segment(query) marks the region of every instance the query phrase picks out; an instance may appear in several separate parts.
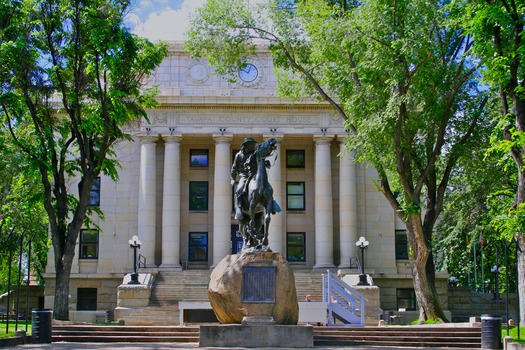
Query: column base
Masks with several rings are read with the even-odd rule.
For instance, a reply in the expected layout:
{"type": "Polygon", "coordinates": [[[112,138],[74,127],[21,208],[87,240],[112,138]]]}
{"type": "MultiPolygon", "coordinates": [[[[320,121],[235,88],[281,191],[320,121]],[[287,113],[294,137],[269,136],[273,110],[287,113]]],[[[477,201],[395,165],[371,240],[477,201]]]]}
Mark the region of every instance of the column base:
{"type": "Polygon", "coordinates": [[[168,263],[166,264],[162,264],[158,267],[161,269],[165,270],[182,271],[183,269],[181,265],[180,264],[168,263]]]}
{"type": "Polygon", "coordinates": [[[314,271],[325,270],[330,269],[334,269],[336,268],[334,264],[326,263],[319,263],[321,264],[316,264],[313,268],[314,271]]]}

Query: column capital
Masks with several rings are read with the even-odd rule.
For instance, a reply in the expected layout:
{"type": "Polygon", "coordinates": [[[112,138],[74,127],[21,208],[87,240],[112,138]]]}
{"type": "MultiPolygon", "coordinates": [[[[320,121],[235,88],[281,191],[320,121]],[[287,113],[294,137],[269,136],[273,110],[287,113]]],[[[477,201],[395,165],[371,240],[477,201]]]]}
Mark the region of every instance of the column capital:
{"type": "Polygon", "coordinates": [[[159,139],[160,138],[156,135],[140,135],[138,136],[141,142],[141,144],[147,144],[156,143],[159,139]]]}
{"type": "Polygon", "coordinates": [[[282,142],[284,138],[284,134],[263,134],[263,139],[265,139],[265,140],[270,138],[274,138],[278,143],[281,143],[282,142]]]}
{"type": "Polygon", "coordinates": [[[216,144],[221,143],[231,143],[233,138],[233,135],[231,134],[224,134],[226,135],[220,134],[213,134],[212,136],[216,144]]]}
{"type": "Polygon", "coordinates": [[[334,135],[314,135],[313,138],[314,142],[319,145],[322,144],[327,144],[333,141],[334,137],[334,135]]]}
{"type": "Polygon", "coordinates": [[[346,143],[347,139],[348,138],[343,135],[339,135],[337,138],[337,140],[340,144],[344,145],[346,143]]]}
{"type": "Polygon", "coordinates": [[[165,143],[180,143],[182,140],[182,134],[178,133],[179,134],[161,135],[161,136],[165,143]]]}

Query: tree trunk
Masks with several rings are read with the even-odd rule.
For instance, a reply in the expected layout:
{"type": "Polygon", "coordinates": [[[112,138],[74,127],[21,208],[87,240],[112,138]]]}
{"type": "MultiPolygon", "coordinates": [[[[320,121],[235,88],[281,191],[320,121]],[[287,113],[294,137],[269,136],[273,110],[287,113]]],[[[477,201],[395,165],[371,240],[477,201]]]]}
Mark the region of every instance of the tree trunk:
{"type": "Polygon", "coordinates": [[[416,297],[420,312],[419,317],[419,324],[427,320],[434,320],[440,322],[448,322],[440,303],[433,276],[428,272],[427,267],[428,259],[431,258],[431,252],[425,239],[421,219],[419,214],[411,214],[406,224],[410,249],[411,247],[410,257],[412,268],[412,274],[414,281],[414,286],[416,297]]]}
{"type": "Polygon", "coordinates": [[[72,259],[66,259],[63,257],[60,259],[56,259],[56,269],[55,267],[56,276],[55,295],[53,317],[58,320],[69,321],[69,300],[70,302],[69,293],[69,286],[71,270],[71,265],[72,259]]]}

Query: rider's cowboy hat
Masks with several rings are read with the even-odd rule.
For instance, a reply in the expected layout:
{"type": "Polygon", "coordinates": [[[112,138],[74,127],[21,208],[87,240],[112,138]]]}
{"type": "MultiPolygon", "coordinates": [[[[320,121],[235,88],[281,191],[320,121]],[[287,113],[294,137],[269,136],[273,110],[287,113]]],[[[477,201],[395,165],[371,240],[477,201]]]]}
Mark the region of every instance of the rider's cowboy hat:
{"type": "Polygon", "coordinates": [[[253,138],[247,137],[249,138],[245,138],[243,143],[240,145],[244,145],[248,143],[257,143],[253,138]]]}

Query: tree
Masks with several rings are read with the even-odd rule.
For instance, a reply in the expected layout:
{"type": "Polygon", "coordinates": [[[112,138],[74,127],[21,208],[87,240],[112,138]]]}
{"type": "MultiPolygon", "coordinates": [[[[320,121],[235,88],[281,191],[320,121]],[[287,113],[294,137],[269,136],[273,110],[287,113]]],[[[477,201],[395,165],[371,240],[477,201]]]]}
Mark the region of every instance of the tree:
{"type": "Polygon", "coordinates": [[[346,146],[355,151],[357,160],[373,165],[378,173],[377,186],[406,226],[410,250],[410,258],[417,301],[420,307],[420,322],[427,319],[446,320],[437,295],[431,242],[434,227],[442,210],[445,191],[452,171],[458,160],[474,145],[469,138],[479,131],[479,121],[486,117],[483,111],[485,101],[476,87],[475,74],[477,67],[470,58],[471,40],[458,29],[447,25],[449,12],[442,10],[446,3],[423,0],[410,1],[368,0],[359,2],[315,0],[287,1],[269,1],[266,5],[250,8],[247,1],[211,0],[193,16],[186,47],[196,57],[205,56],[218,74],[230,76],[245,64],[247,57],[255,54],[256,43],[265,42],[269,46],[277,72],[280,93],[295,100],[310,95],[330,104],[345,121],[345,127],[351,133],[346,146]]]}
{"type": "MultiPolygon", "coordinates": [[[[29,250],[27,243],[31,237],[31,263],[30,272],[32,276],[36,276],[40,279],[46,265],[48,245],[48,229],[47,218],[39,194],[39,182],[28,170],[28,164],[17,148],[13,147],[9,142],[10,137],[5,129],[0,131],[0,153],[2,157],[0,161],[0,177],[3,179],[0,186],[0,293],[6,292],[8,284],[8,266],[10,262],[13,268],[19,267],[14,263],[19,253],[19,246],[15,244],[21,235],[25,233],[23,240],[25,255],[29,250]],[[9,261],[11,253],[13,253],[13,260],[9,261]]],[[[18,274],[13,271],[10,281],[12,285],[16,284],[18,274]]]]}
{"type": "Polygon", "coordinates": [[[54,255],[56,279],[54,313],[56,319],[65,320],[69,319],[68,306],[69,282],[73,258],[80,228],[93,226],[90,217],[96,209],[89,206],[90,191],[96,178],[102,174],[116,180],[118,164],[111,147],[120,140],[129,139],[124,129],[129,123],[146,116],[143,108],[154,103],[154,91],[141,91],[142,79],[153,71],[167,54],[167,45],[163,43],[155,44],[133,36],[123,24],[123,17],[129,5],[128,0],[0,0],[0,106],[14,143],[25,155],[40,179],[42,187],[42,201],[48,217],[54,255]],[[75,189],[69,183],[78,183],[75,189]]]}
{"type": "MultiPolygon", "coordinates": [[[[507,244],[512,243],[500,235],[501,225],[506,215],[502,215],[511,206],[516,190],[516,176],[513,161],[509,157],[505,157],[505,152],[491,147],[495,140],[503,138],[497,127],[497,120],[493,119],[486,125],[485,130],[492,130],[492,135],[474,135],[476,142],[480,147],[473,150],[468,158],[464,158],[459,160],[457,169],[453,172],[446,194],[445,207],[442,216],[437,225],[434,240],[438,258],[436,262],[438,268],[445,269],[458,280],[459,285],[468,286],[478,290],[483,287],[481,277],[473,278],[475,269],[480,274],[482,270],[481,265],[484,264],[484,271],[489,271],[492,266],[497,265],[502,266],[502,240],[507,244]],[[499,263],[496,259],[495,245],[499,245],[499,263]]],[[[499,107],[497,95],[491,94],[490,104],[490,116],[497,116],[499,107]]],[[[514,271],[513,259],[509,260],[510,271],[514,271]]],[[[515,286],[515,280],[511,273],[510,280],[510,285],[515,286]]]]}
{"type": "Polygon", "coordinates": [[[509,211],[506,234],[518,240],[521,251],[518,255],[518,281],[520,301],[520,322],[525,322],[525,222],[523,218],[525,207],[525,175],[524,168],[525,142],[523,138],[525,129],[525,75],[524,71],[525,63],[525,21],[524,14],[525,2],[521,0],[469,1],[457,0],[452,3],[457,8],[463,8],[462,16],[457,17],[468,33],[475,39],[474,48],[477,55],[483,60],[485,69],[483,79],[499,94],[502,112],[499,125],[505,139],[499,145],[500,149],[505,149],[511,156],[517,167],[518,178],[514,201],[509,211]]]}

